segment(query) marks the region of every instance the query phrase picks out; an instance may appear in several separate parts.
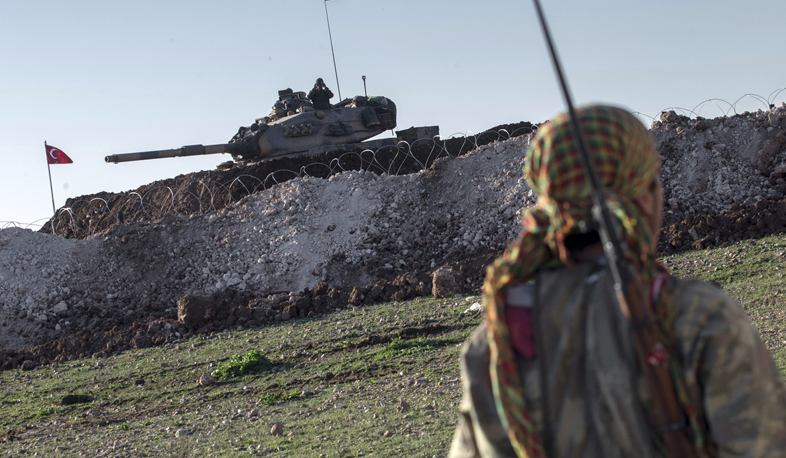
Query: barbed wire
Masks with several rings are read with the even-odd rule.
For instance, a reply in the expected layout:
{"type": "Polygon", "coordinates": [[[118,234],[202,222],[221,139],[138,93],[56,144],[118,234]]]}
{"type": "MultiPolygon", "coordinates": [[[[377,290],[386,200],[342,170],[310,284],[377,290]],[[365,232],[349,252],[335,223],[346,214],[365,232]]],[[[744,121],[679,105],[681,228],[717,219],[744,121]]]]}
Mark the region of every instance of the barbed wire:
{"type": "MultiPolygon", "coordinates": [[[[271,172],[263,179],[250,175],[240,174],[226,184],[215,180],[197,180],[197,190],[159,186],[148,189],[142,194],[136,191],[116,194],[125,196],[124,201],[111,203],[102,198],[77,199],[68,206],[58,209],[54,218],[41,218],[32,222],[0,221],[0,229],[15,227],[34,230],[40,230],[51,222],[53,234],[83,238],[101,232],[109,226],[135,221],[157,220],[168,215],[179,215],[215,211],[232,204],[247,196],[295,178],[312,177],[327,177],[351,170],[361,170],[378,174],[397,175],[424,170],[442,156],[454,158],[463,152],[494,141],[503,141],[537,129],[533,126],[520,128],[509,132],[505,129],[486,131],[476,135],[471,132],[450,134],[447,138],[439,135],[431,139],[420,139],[410,144],[404,141],[374,150],[367,149],[360,152],[346,152],[326,163],[314,162],[301,166],[298,170],[282,169],[271,172]],[[152,198],[158,192],[168,193],[169,199],[163,199],[164,205],[155,206],[152,202],[162,200],[152,198]],[[424,159],[415,155],[412,151],[423,147],[430,148],[424,159]],[[452,151],[448,151],[448,144],[459,138],[463,139],[460,146],[452,151]],[[403,170],[408,160],[418,166],[403,170]],[[378,157],[386,154],[394,157],[383,161],[378,157]],[[349,165],[352,159],[360,164],[356,167],[349,165]]],[[[782,87],[773,91],[766,97],[754,93],[745,94],[732,102],[719,98],[710,98],[699,103],[691,109],[673,106],[665,108],[653,116],[640,112],[634,114],[651,122],[658,121],[662,112],[674,111],[693,118],[702,117],[702,111],[708,106],[714,106],[721,116],[737,115],[740,103],[751,100],[760,105],[763,112],[769,110],[786,88],[782,87]]]]}
{"type": "Polygon", "coordinates": [[[701,111],[707,105],[711,104],[718,108],[721,117],[726,117],[739,114],[738,110],[738,106],[743,100],[752,99],[762,105],[761,111],[767,111],[776,104],[775,102],[780,94],[786,91],[786,87],[782,87],[771,92],[766,98],[757,94],[745,94],[733,102],[728,101],[720,98],[711,98],[703,101],[698,104],[692,109],[673,106],[662,109],[654,116],[639,112],[632,112],[636,115],[651,120],[649,122],[658,121],[661,113],[671,111],[679,112],[685,116],[695,118],[701,117],[701,111]]]}
{"type": "Polygon", "coordinates": [[[117,198],[110,202],[100,197],[88,197],[70,201],[69,206],[58,209],[53,218],[43,218],[31,223],[22,223],[11,221],[0,221],[0,229],[15,227],[34,230],[51,227],[47,232],[70,238],[84,238],[102,232],[115,225],[132,222],[155,221],[169,215],[184,215],[216,211],[233,204],[247,196],[267,189],[295,178],[316,177],[327,177],[351,170],[360,170],[377,174],[396,175],[412,173],[426,169],[438,159],[443,157],[454,158],[462,153],[491,142],[504,140],[532,132],[535,127],[522,127],[509,132],[505,129],[483,132],[476,135],[471,132],[453,134],[446,138],[438,135],[430,139],[419,139],[411,144],[401,140],[395,145],[384,146],[375,150],[369,149],[345,152],[326,163],[316,161],[302,166],[297,170],[279,169],[269,173],[263,178],[248,174],[241,174],[226,182],[208,179],[198,179],[188,187],[154,186],[142,192],[135,191],[113,194],[117,198]],[[451,142],[462,138],[461,143],[451,142]]]}

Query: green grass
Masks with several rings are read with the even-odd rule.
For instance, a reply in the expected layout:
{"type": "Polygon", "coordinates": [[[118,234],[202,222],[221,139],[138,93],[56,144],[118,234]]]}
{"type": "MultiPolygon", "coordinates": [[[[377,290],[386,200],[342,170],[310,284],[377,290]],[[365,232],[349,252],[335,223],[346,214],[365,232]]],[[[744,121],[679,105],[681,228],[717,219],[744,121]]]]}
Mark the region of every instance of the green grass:
{"type": "Polygon", "coordinates": [[[269,370],[274,364],[258,350],[254,349],[242,355],[234,355],[227,361],[219,366],[218,369],[214,370],[211,375],[218,380],[222,379],[238,377],[246,375],[260,373],[269,370]]]}
{"type": "Polygon", "coordinates": [[[416,456],[444,455],[452,434],[461,393],[457,361],[459,346],[480,320],[480,314],[462,314],[477,297],[438,300],[425,298],[402,303],[381,304],[253,330],[218,333],[163,347],[129,351],[109,358],[73,361],[54,368],[48,365],[29,372],[9,371],[0,373],[2,433],[13,430],[18,439],[0,444],[0,453],[22,449],[44,456],[115,455],[184,456],[248,456],[268,449],[266,456],[395,456],[407,453],[416,456]],[[202,374],[220,374],[218,384],[200,387],[196,381],[202,374]],[[70,394],[85,402],[62,405],[61,400],[70,394]],[[413,408],[401,413],[396,408],[403,398],[413,408]],[[269,432],[276,423],[284,429],[278,437],[269,432]],[[182,428],[190,433],[176,438],[182,428]]]}
{"type": "Polygon", "coordinates": [[[260,399],[262,403],[268,406],[272,406],[279,403],[292,400],[302,396],[304,396],[304,392],[300,390],[295,390],[290,393],[286,394],[281,392],[273,393],[267,393],[263,395],[260,399]]]}
{"type": "Polygon", "coordinates": [[[668,257],[663,260],[676,276],[698,278],[716,283],[739,301],[770,351],[776,364],[782,373],[786,372],[786,310],[783,305],[786,301],[786,283],[783,278],[786,273],[786,238],[780,236],[751,241],[744,241],[727,248],[720,248],[709,250],[692,252],[679,256],[668,257]]]}
{"type": "MultiPolygon", "coordinates": [[[[446,456],[455,425],[461,394],[458,361],[460,346],[482,319],[480,313],[463,313],[479,297],[471,296],[441,300],[422,298],[405,302],[381,304],[250,330],[218,333],[163,347],[130,351],[106,358],[75,361],[25,372],[19,370],[0,372],[0,456],[20,451],[41,456],[132,456],[223,457],[264,455],[269,457],[446,456]],[[218,374],[219,383],[202,387],[196,382],[202,374],[218,374]],[[281,425],[283,435],[270,434],[274,425],[281,425]],[[407,410],[397,409],[403,399],[411,407],[407,410]],[[64,402],[67,396],[78,397],[79,402],[64,402]]],[[[668,257],[662,260],[677,275],[715,281],[739,300],[758,329],[782,371],[786,368],[786,314],[782,311],[786,289],[783,285],[786,239],[770,238],[729,247],[668,257]]]]}
{"type": "Polygon", "coordinates": [[[428,339],[423,337],[407,340],[398,337],[383,349],[379,354],[392,357],[405,356],[412,356],[429,352],[434,352],[452,342],[442,339],[428,339]]]}
{"type": "Polygon", "coordinates": [[[64,406],[76,404],[80,404],[92,402],[93,399],[89,396],[84,394],[70,394],[62,397],[61,404],[64,406]]]}

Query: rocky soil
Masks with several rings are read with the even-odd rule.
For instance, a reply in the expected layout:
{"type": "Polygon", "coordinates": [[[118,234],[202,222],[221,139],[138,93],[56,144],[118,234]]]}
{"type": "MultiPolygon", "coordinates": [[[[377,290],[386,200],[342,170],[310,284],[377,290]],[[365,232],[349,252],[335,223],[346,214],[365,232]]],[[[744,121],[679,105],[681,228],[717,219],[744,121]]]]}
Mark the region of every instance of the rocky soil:
{"type": "Polygon", "coordinates": [[[282,157],[252,164],[236,166],[228,170],[211,170],[183,175],[170,179],[157,181],[126,192],[114,193],[101,193],[69,199],[58,212],[58,217],[47,224],[42,231],[59,235],[68,238],[85,238],[107,230],[118,224],[157,221],[167,215],[192,215],[220,210],[235,203],[246,196],[298,177],[311,177],[326,178],[339,173],[352,170],[365,170],[378,174],[405,175],[429,168],[438,158],[455,157],[492,142],[528,134],[535,126],[526,122],[498,126],[473,136],[417,141],[412,144],[402,143],[396,148],[388,147],[373,151],[357,148],[348,151],[340,150],[307,156],[282,157]]]}
{"type": "MultiPolygon", "coordinates": [[[[517,234],[520,209],[537,201],[522,179],[522,166],[529,134],[505,140],[472,143],[476,147],[454,158],[445,156],[417,161],[428,169],[400,167],[405,174],[395,176],[367,166],[343,172],[335,168],[324,177],[297,177],[279,184],[248,189],[219,205],[192,205],[186,210],[164,214],[114,212],[113,220],[92,210],[80,215],[68,238],[16,228],[0,229],[0,368],[92,356],[175,341],[195,333],[260,326],[384,300],[402,300],[420,295],[456,294],[479,287],[483,268],[517,234]],[[84,231],[84,227],[106,226],[101,230],[84,231]]],[[[786,221],[786,106],[716,119],[689,119],[667,112],[652,127],[664,164],[662,175],[666,210],[659,248],[664,255],[688,249],[701,249],[782,232],[786,221]]],[[[101,198],[110,211],[127,197],[105,194],[101,198]]],[[[185,188],[198,179],[183,175],[174,180],[185,188]]],[[[149,189],[175,186],[152,183],[149,189]]],[[[172,206],[170,192],[161,202],[172,206]]]]}

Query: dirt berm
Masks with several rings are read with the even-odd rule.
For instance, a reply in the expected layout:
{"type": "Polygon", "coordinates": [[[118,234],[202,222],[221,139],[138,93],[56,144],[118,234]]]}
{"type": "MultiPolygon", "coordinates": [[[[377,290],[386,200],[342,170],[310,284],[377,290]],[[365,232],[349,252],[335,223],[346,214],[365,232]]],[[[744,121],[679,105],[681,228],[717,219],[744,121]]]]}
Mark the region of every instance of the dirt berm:
{"type": "MultiPolygon", "coordinates": [[[[79,239],[80,228],[64,237],[14,228],[0,230],[0,368],[16,367],[26,360],[36,361],[105,355],[126,349],[170,342],[197,333],[256,326],[383,300],[401,300],[432,293],[434,273],[439,270],[440,284],[460,292],[479,287],[485,266],[518,232],[519,209],[537,201],[522,179],[522,164],[530,136],[524,135],[485,144],[457,157],[422,161],[429,168],[396,176],[366,167],[321,177],[297,177],[221,203],[176,213],[151,215],[122,223],[106,222],[106,228],[79,239]]],[[[786,220],[786,154],[784,136],[786,108],[724,118],[695,120],[668,114],[652,128],[664,163],[662,176],[666,203],[665,226],[658,246],[663,255],[689,249],[702,249],[783,231],[786,220]]],[[[150,185],[146,188],[184,188],[217,172],[205,172],[150,185]]],[[[78,215],[83,226],[102,222],[100,213],[78,215]]],[[[118,195],[104,195],[108,203],[118,195]]]]}

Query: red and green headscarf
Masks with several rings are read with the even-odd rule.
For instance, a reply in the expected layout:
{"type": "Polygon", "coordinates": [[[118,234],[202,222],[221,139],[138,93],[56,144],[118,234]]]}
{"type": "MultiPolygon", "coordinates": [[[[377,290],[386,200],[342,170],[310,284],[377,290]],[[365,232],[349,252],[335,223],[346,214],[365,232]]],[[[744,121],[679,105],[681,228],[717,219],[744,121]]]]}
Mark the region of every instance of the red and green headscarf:
{"type": "MultiPolygon", "coordinates": [[[[528,184],[539,196],[537,205],[522,212],[523,232],[488,269],[483,289],[490,340],[492,386],[498,412],[519,457],[536,457],[545,456],[527,413],[515,356],[505,318],[504,290],[507,286],[524,282],[540,270],[572,265],[572,259],[564,244],[566,236],[582,232],[593,225],[590,181],[585,174],[567,114],[563,114],[541,127],[532,142],[526,160],[525,173],[528,184]]],[[[576,110],[610,210],[622,239],[627,243],[629,260],[636,268],[642,284],[648,285],[657,269],[652,230],[635,205],[635,199],[647,192],[658,177],[660,164],[653,139],[643,124],[630,113],[622,109],[608,106],[589,106],[576,110]]]]}

